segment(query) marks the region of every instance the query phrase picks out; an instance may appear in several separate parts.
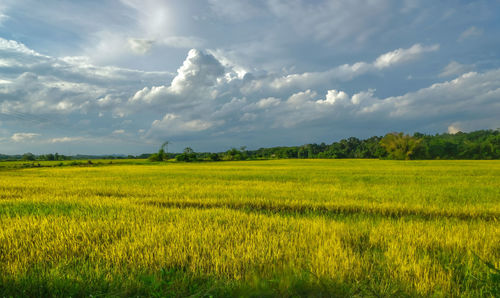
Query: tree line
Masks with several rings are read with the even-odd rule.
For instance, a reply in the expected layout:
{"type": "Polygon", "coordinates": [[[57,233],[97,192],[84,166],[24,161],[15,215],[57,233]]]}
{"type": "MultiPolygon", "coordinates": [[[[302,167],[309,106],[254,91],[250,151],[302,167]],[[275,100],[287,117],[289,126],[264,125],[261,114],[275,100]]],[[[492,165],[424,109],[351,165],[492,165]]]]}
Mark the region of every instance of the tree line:
{"type": "Polygon", "coordinates": [[[169,142],[163,143],[158,153],[133,156],[118,155],[98,156],[83,155],[69,156],[54,154],[35,155],[31,153],[26,153],[22,155],[0,155],[0,160],[23,160],[27,161],[46,160],[93,159],[114,159],[131,158],[143,159],[147,158],[151,161],[163,161],[173,159],[183,162],[264,159],[298,158],[302,159],[313,158],[330,158],[334,159],[349,158],[367,158],[405,160],[424,159],[500,159],[500,129],[494,130],[480,130],[467,133],[461,132],[453,134],[446,133],[433,135],[418,133],[412,135],[401,133],[389,133],[384,136],[375,136],[365,139],[360,139],[352,137],[328,144],[323,143],[317,144],[307,144],[299,146],[285,146],[265,148],[260,148],[256,150],[249,150],[245,147],[232,148],[224,152],[206,152],[198,153],[189,147],[185,148],[182,153],[168,153],[169,142]]]}
{"type": "Polygon", "coordinates": [[[180,154],[161,152],[151,155],[150,160],[155,161],[165,160],[174,158],[178,161],[197,161],[208,160],[212,161],[229,160],[297,158],[301,159],[314,158],[330,158],[334,159],[349,158],[367,158],[405,160],[428,159],[500,159],[500,130],[496,130],[480,130],[467,133],[461,132],[453,134],[446,133],[431,135],[416,133],[412,135],[401,133],[389,133],[384,136],[375,136],[365,139],[360,139],[352,137],[328,144],[308,144],[300,146],[288,146],[265,148],[260,148],[256,150],[246,150],[246,147],[232,148],[224,152],[212,153],[208,152],[200,153],[194,152],[192,148],[188,147],[180,154]]]}
{"type": "Polygon", "coordinates": [[[301,146],[265,148],[259,149],[248,153],[251,157],[274,158],[371,158],[405,160],[416,159],[500,159],[500,130],[480,130],[468,133],[460,132],[453,134],[446,133],[431,135],[416,133],[412,135],[401,133],[389,133],[384,136],[375,136],[365,139],[360,139],[352,137],[338,141],[328,145],[324,143],[318,144],[309,144],[301,146]]]}

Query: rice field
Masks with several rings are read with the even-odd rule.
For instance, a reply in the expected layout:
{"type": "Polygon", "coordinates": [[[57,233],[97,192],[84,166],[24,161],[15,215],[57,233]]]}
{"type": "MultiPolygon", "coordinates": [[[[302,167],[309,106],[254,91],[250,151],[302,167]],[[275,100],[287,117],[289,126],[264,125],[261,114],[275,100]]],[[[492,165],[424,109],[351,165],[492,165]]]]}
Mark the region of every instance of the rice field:
{"type": "Polygon", "coordinates": [[[210,297],[240,296],[393,297],[433,296],[438,297],[499,297],[500,288],[500,161],[404,161],[362,160],[284,160],[201,163],[153,163],[126,160],[75,164],[48,162],[34,168],[23,167],[22,163],[0,162],[0,296],[82,296],[183,296],[210,297]]]}

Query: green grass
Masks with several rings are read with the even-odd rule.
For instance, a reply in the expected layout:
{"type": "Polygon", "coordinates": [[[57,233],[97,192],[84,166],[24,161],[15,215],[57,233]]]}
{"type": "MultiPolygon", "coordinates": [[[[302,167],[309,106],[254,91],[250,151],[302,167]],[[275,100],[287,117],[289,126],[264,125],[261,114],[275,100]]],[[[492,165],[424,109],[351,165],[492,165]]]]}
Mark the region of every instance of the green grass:
{"type": "Polygon", "coordinates": [[[71,163],[40,162],[40,167],[31,168],[19,162],[0,162],[0,296],[201,296],[289,297],[298,296],[337,297],[354,296],[449,296],[494,297],[499,296],[500,238],[500,161],[409,161],[351,160],[288,160],[200,163],[151,163],[133,160],[83,162],[71,163]]]}

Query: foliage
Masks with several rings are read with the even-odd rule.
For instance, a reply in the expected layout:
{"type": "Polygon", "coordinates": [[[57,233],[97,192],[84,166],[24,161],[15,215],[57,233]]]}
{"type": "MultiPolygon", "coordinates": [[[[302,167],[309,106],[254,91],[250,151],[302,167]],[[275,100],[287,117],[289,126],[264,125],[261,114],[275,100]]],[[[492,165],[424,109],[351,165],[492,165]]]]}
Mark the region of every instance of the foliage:
{"type": "Polygon", "coordinates": [[[412,136],[401,133],[392,133],[383,137],[375,136],[362,140],[352,137],[335,142],[329,145],[324,143],[318,144],[308,144],[300,146],[286,147],[261,148],[257,150],[247,151],[248,159],[299,158],[372,158],[395,159],[500,159],[500,130],[481,130],[468,133],[459,132],[455,134],[444,134],[428,135],[416,133],[412,136]]]}
{"type": "Polygon", "coordinates": [[[177,161],[191,162],[196,161],[198,160],[197,155],[192,148],[188,147],[186,147],[183,151],[183,153],[178,155],[175,157],[177,161]]]}
{"type": "Polygon", "coordinates": [[[232,148],[226,152],[225,152],[223,160],[243,160],[247,159],[247,153],[245,152],[246,148],[245,147],[241,147],[240,150],[236,149],[237,148],[232,148]]]}
{"type": "Polygon", "coordinates": [[[170,144],[170,142],[168,140],[161,145],[159,150],[158,153],[154,154],[151,154],[148,158],[148,160],[152,162],[156,162],[168,160],[168,144],[170,144]]]}
{"type": "Polygon", "coordinates": [[[218,153],[212,153],[209,155],[209,159],[212,161],[220,161],[221,159],[218,153]]]}
{"type": "Polygon", "coordinates": [[[421,139],[407,135],[405,135],[401,132],[402,133],[389,133],[380,141],[380,145],[388,152],[388,159],[405,160],[409,160],[413,157],[415,152],[418,148],[422,141],[421,139]]]}
{"type": "MultiPolygon", "coordinates": [[[[44,161],[78,159],[119,159],[130,158],[143,159],[147,158],[151,161],[161,161],[173,158],[184,161],[208,160],[212,161],[227,160],[271,159],[296,158],[330,158],[334,159],[351,158],[404,159],[500,159],[500,130],[480,130],[468,133],[459,132],[455,134],[445,134],[428,135],[420,133],[415,133],[411,136],[400,133],[391,133],[384,137],[374,136],[367,139],[360,139],[352,137],[328,144],[323,143],[317,144],[308,144],[297,146],[262,148],[255,150],[248,150],[244,147],[231,149],[225,152],[214,153],[210,152],[198,153],[188,156],[184,153],[169,153],[165,150],[170,142],[165,142],[157,153],[126,157],[121,155],[101,156],[79,155],[73,157],[56,154],[33,155],[34,160],[44,161]],[[394,141],[399,140],[399,147],[394,147],[398,142],[391,144],[390,139],[394,141]]],[[[23,155],[6,155],[0,154],[0,160],[23,160],[23,155]]]]}
{"type": "Polygon", "coordinates": [[[36,159],[34,154],[30,153],[25,153],[24,155],[23,153],[22,160],[25,161],[34,161],[36,159]]]}

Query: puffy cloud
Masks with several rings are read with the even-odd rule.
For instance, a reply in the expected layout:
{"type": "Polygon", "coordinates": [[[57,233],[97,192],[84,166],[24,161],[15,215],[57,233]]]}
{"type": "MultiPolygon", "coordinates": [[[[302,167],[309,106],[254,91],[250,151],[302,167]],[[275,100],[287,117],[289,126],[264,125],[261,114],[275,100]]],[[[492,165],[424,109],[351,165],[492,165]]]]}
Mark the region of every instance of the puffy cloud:
{"type": "MultiPolygon", "coordinates": [[[[344,64],[323,72],[307,72],[299,74],[292,74],[272,79],[269,85],[272,89],[284,89],[292,87],[297,87],[300,89],[305,89],[314,86],[319,86],[328,84],[334,81],[348,81],[367,73],[372,73],[407,62],[417,59],[424,53],[437,51],[440,45],[424,46],[416,44],[411,47],[406,49],[400,48],[390,52],[380,55],[376,60],[371,63],[363,62],[358,62],[351,64],[344,64]]],[[[254,89],[258,89],[263,87],[266,83],[255,85],[254,89]]],[[[265,81],[270,78],[264,78],[265,81]]]]}
{"type": "Polygon", "coordinates": [[[189,52],[187,57],[182,66],[177,70],[177,76],[173,79],[170,87],[171,91],[178,94],[201,87],[206,87],[213,86],[216,82],[217,78],[221,77],[224,73],[224,68],[211,54],[204,54],[200,51],[192,48],[189,52]]]}
{"type": "Polygon", "coordinates": [[[215,126],[223,123],[223,121],[210,121],[199,119],[194,119],[188,120],[177,114],[167,113],[161,120],[157,120],[153,121],[150,132],[148,133],[154,133],[159,134],[163,136],[173,136],[185,133],[205,131],[215,126]]]}
{"type": "Polygon", "coordinates": [[[225,68],[210,54],[205,54],[200,51],[195,49],[191,49],[182,65],[177,71],[177,75],[174,77],[169,86],[164,85],[162,86],[146,87],[136,92],[129,100],[129,104],[133,105],[148,104],[171,104],[182,108],[197,106],[201,103],[206,102],[207,99],[214,99],[217,95],[218,90],[216,88],[219,83],[219,79],[223,77],[225,73],[225,68]]]}
{"type": "Polygon", "coordinates": [[[40,134],[34,133],[15,133],[11,136],[11,140],[15,142],[22,142],[26,141],[31,140],[39,136],[40,136],[40,134]]]}
{"type": "Polygon", "coordinates": [[[120,106],[123,97],[127,98],[132,91],[147,82],[163,79],[169,75],[161,72],[153,73],[110,67],[98,67],[93,65],[84,57],[66,57],[59,59],[42,55],[18,42],[0,38],[0,54],[4,57],[10,57],[14,63],[4,64],[0,74],[0,80],[5,83],[0,85],[0,109],[4,114],[25,113],[36,115],[55,114],[67,115],[75,112],[81,114],[97,109],[101,112],[109,109],[113,110],[120,106]]]}
{"type": "Polygon", "coordinates": [[[2,38],[0,38],[0,48],[5,54],[10,53],[18,53],[30,56],[35,56],[44,57],[44,56],[31,49],[28,48],[23,44],[13,40],[9,40],[2,38]]]}
{"type": "Polygon", "coordinates": [[[308,90],[301,92],[296,93],[291,95],[286,102],[288,105],[293,107],[297,109],[303,104],[309,102],[317,97],[317,93],[308,89],[308,90]]]}
{"type": "Polygon", "coordinates": [[[459,132],[460,131],[462,130],[459,127],[459,123],[454,123],[449,126],[448,127],[447,132],[451,134],[455,134],[459,132]]]}
{"type": "Polygon", "coordinates": [[[419,44],[416,44],[411,47],[407,49],[400,48],[391,52],[389,52],[380,56],[375,60],[374,65],[376,68],[381,69],[389,67],[394,65],[413,60],[419,57],[423,53],[436,51],[439,49],[439,45],[423,46],[419,44]]]}
{"type": "MultiPolygon", "coordinates": [[[[40,133],[44,136],[32,140],[56,148],[62,143],[48,140],[83,136],[90,142],[121,141],[118,151],[141,146],[131,141],[144,144],[179,130],[184,131],[171,139],[175,142],[212,142],[206,149],[218,149],[253,141],[254,145],[291,144],[388,131],[421,129],[436,132],[446,130],[450,126],[462,129],[497,127],[498,104],[494,97],[498,80],[490,72],[498,68],[498,44],[491,41],[497,30],[495,14],[500,4],[486,1],[455,3],[451,6],[441,1],[392,0],[312,1],[303,0],[183,1],[129,0],[102,2],[98,11],[91,2],[75,1],[56,7],[50,2],[3,0],[0,5],[0,14],[10,16],[0,27],[8,38],[22,37],[25,44],[0,38],[0,112],[2,148],[22,148],[22,143],[12,142],[11,135],[18,132],[40,133]],[[460,48],[450,41],[450,37],[461,41],[460,48]],[[168,70],[174,72],[142,71],[135,70],[168,70]],[[437,41],[443,45],[437,53],[437,41]],[[462,76],[473,70],[478,73],[462,76]],[[483,83],[474,81],[479,76],[483,83]],[[199,48],[187,54],[190,48],[199,48]]],[[[69,140],[61,147],[72,147],[69,140]]]]}
{"type": "MultiPolygon", "coordinates": [[[[208,142],[213,139],[225,138],[230,141],[212,146],[231,146],[238,138],[251,140],[258,134],[269,138],[271,143],[276,139],[288,137],[286,143],[295,144],[307,141],[313,131],[325,136],[349,134],[359,135],[360,128],[368,128],[366,134],[384,133],[393,129],[442,131],[451,126],[463,129],[473,128],[495,127],[499,125],[496,114],[499,110],[500,70],[464,74],[455,79],[435,84],[399,96],[377,97],[374,89],[357,87],[349,90],[336,86],[367,73],[383,73],[386,69],[417,58],[424,53],[436,50],[438,46],[422,46],[418,44],[406,49],[400,49],[383,54],[373,61],[344,64],[323,72],[308,72],[285,75],[263,71],[238,75],[235,64],[219,61],[214,55],[197,50],[190,50],[175,76],[165,73],[142,72],[118,68],[93,66],[86,57],[69,57],[58,59],[37,54],[21,44],[8,43],[0,52],[17,53],[11,56],[19,66],[7,66],[12,72],[0,73],[0,79],[9,82],[0,85],[0,117],[11,141],[31,140],[46,144],[73,143],[111,139],[115,142],[147,144],[165,139],[187,142],[208,142]],[[56,123],[61,135],[48,135],[45,141],[39,140],[37,133],[50,126],[50,123],[56,123]],[[35,132],[12,134],[14,127],[18,130],[33,127],[35,132]],[[74,134],[88,137],[68,137],[74,134]],[[20,123],[26,123],[25,127],[18,128],[20,123]]],[[[444,68],[452,76],[458,63],[444,68]]]]}
{"type": "Polygon", "coordinates": [[[344,92],[342,91],[332,90],[328,90],[328,92],[326,96],[326,99],[317,101],[318,104],[331,104],[329,105],[338,104],[344,102],[348,99],[348,95],[344,92]]]}
{"type": "Polygon", "coordinates": [[[53,138],[49,139],[49,142],[52,143],[63,143],[78,142],[83,141],[86,139],[82,137],[70,137],[64,136],[66,137],[61,137],[53,138]]]}
{"type": "MultiPolygon", "coordinates": [[[[221,63],[214,63],[215,57],[206,55],[198,51],[191,51],[170,85],[144,89],[138,92],[130,101],[141,99],[143,103],[152,103],[151,97],[163,98],[163,101],[156,101],[156,108],[170,111],[162,119],[154,121],[148,133],[149,137],[181,134],[198,136],[205,131],[222,135],[237,131],[258,131],[268,129],[287,129],[305,124],[325,126],[345,124],[383,122],[387,129],[392,129],[391,124],[401,122],[411,122],[426,128],[419,119],[427,119],[429,126],[447,125],[442,129],[447,129],[450,123],[440,124],[443,119],[457,119],[459,114],[469,114],[463,106],[474,103],[479,94],[498,91],[482,89],[476,85],[474,76],[483,76],[492,89],[498,81],[492,73],[478,74],[472,73],[444,83],[439,83],[412,93],[394,97],[376,98],[374,88],[358,92],[350,96],[343,90],[329,89],[323,97],[311,87],[317,86],[314,82],[308,83],[311,75],[320,78],[328,73],[300,74],[285,77],[289,81],[300,77],[303,81],[299,87],[306,87],[302,91],[292,92],[281,85],[284,97],[261,97],[262,89],[270,88],[279,80],[272,74],[264,74],[257,78],[250,75],[241,78],[226,80],[226,73],[234,71],[229,67],[221,68],[221,63]],[[193,90],[211,91],[199,93],[200,97],[192,98],[193,90]],[[260,88],[248,89],[247,85],[261,82],[260,88]],[[182,100],[190,103],[188,110],[177,103],[182,100]],[[204,79],[198,77],[203,73],[204,79]],[[477,94],[470,93],[475,89],[477,94]]],[[[358,71],[377,70],[377,63],[383,68],[414,59],[425,52],[437,50],[437,46],[424,47],[418,44],[408,49],[401,49],[381,55],[372,63],[359,62],[352,65],[343,65],[335,69],[349,69],[353,72],[358,71]]],[[[491,101],[487,109],[477,108],[476,115],[483,115],[496,106],[491,101]]],[[[324,81],[321,86],[327,86],[329,82],[324,81]]]]}
{"type": "Polygon", "coordinates": [[[269,98],[264,98],[258,101],[256,104],[257,107],[263,109],[268,108],[279,105],[281,101],[280,100],[280,99],[272,97],[267,97],[269,98]]]}
{"type": "Polygon", "coordinates": [[[469,65],[461,64],[455,61],[451,61],[449,64],[444,67],[442,71],[439,75],[441,77],[445,77],[461,75],[461,74],[472,71],[474,69],[474,65],[469,65]]]}
{"type": "Polygon", "coordinates": [[[434,84],[429,87],[423,88],[415,92],[411,92],[401,96],[391,97],[380,100],[376,100],[366,111],[372,114],[381,114],[388,115],[389,119],[409,121],[423,123],[427,122],[430,125],[437,125],[443,121],[455,122],[466,119],[470,122],[470,126],[474,126],[472,122],[480,122],[490,128],[494,128],[500,124],[497,115],[500,110],[500,103],[498,99],[500,95],[500,70],[497,69],[483,73],[470,72],[452,80],[441,83],[434,84]]]}

